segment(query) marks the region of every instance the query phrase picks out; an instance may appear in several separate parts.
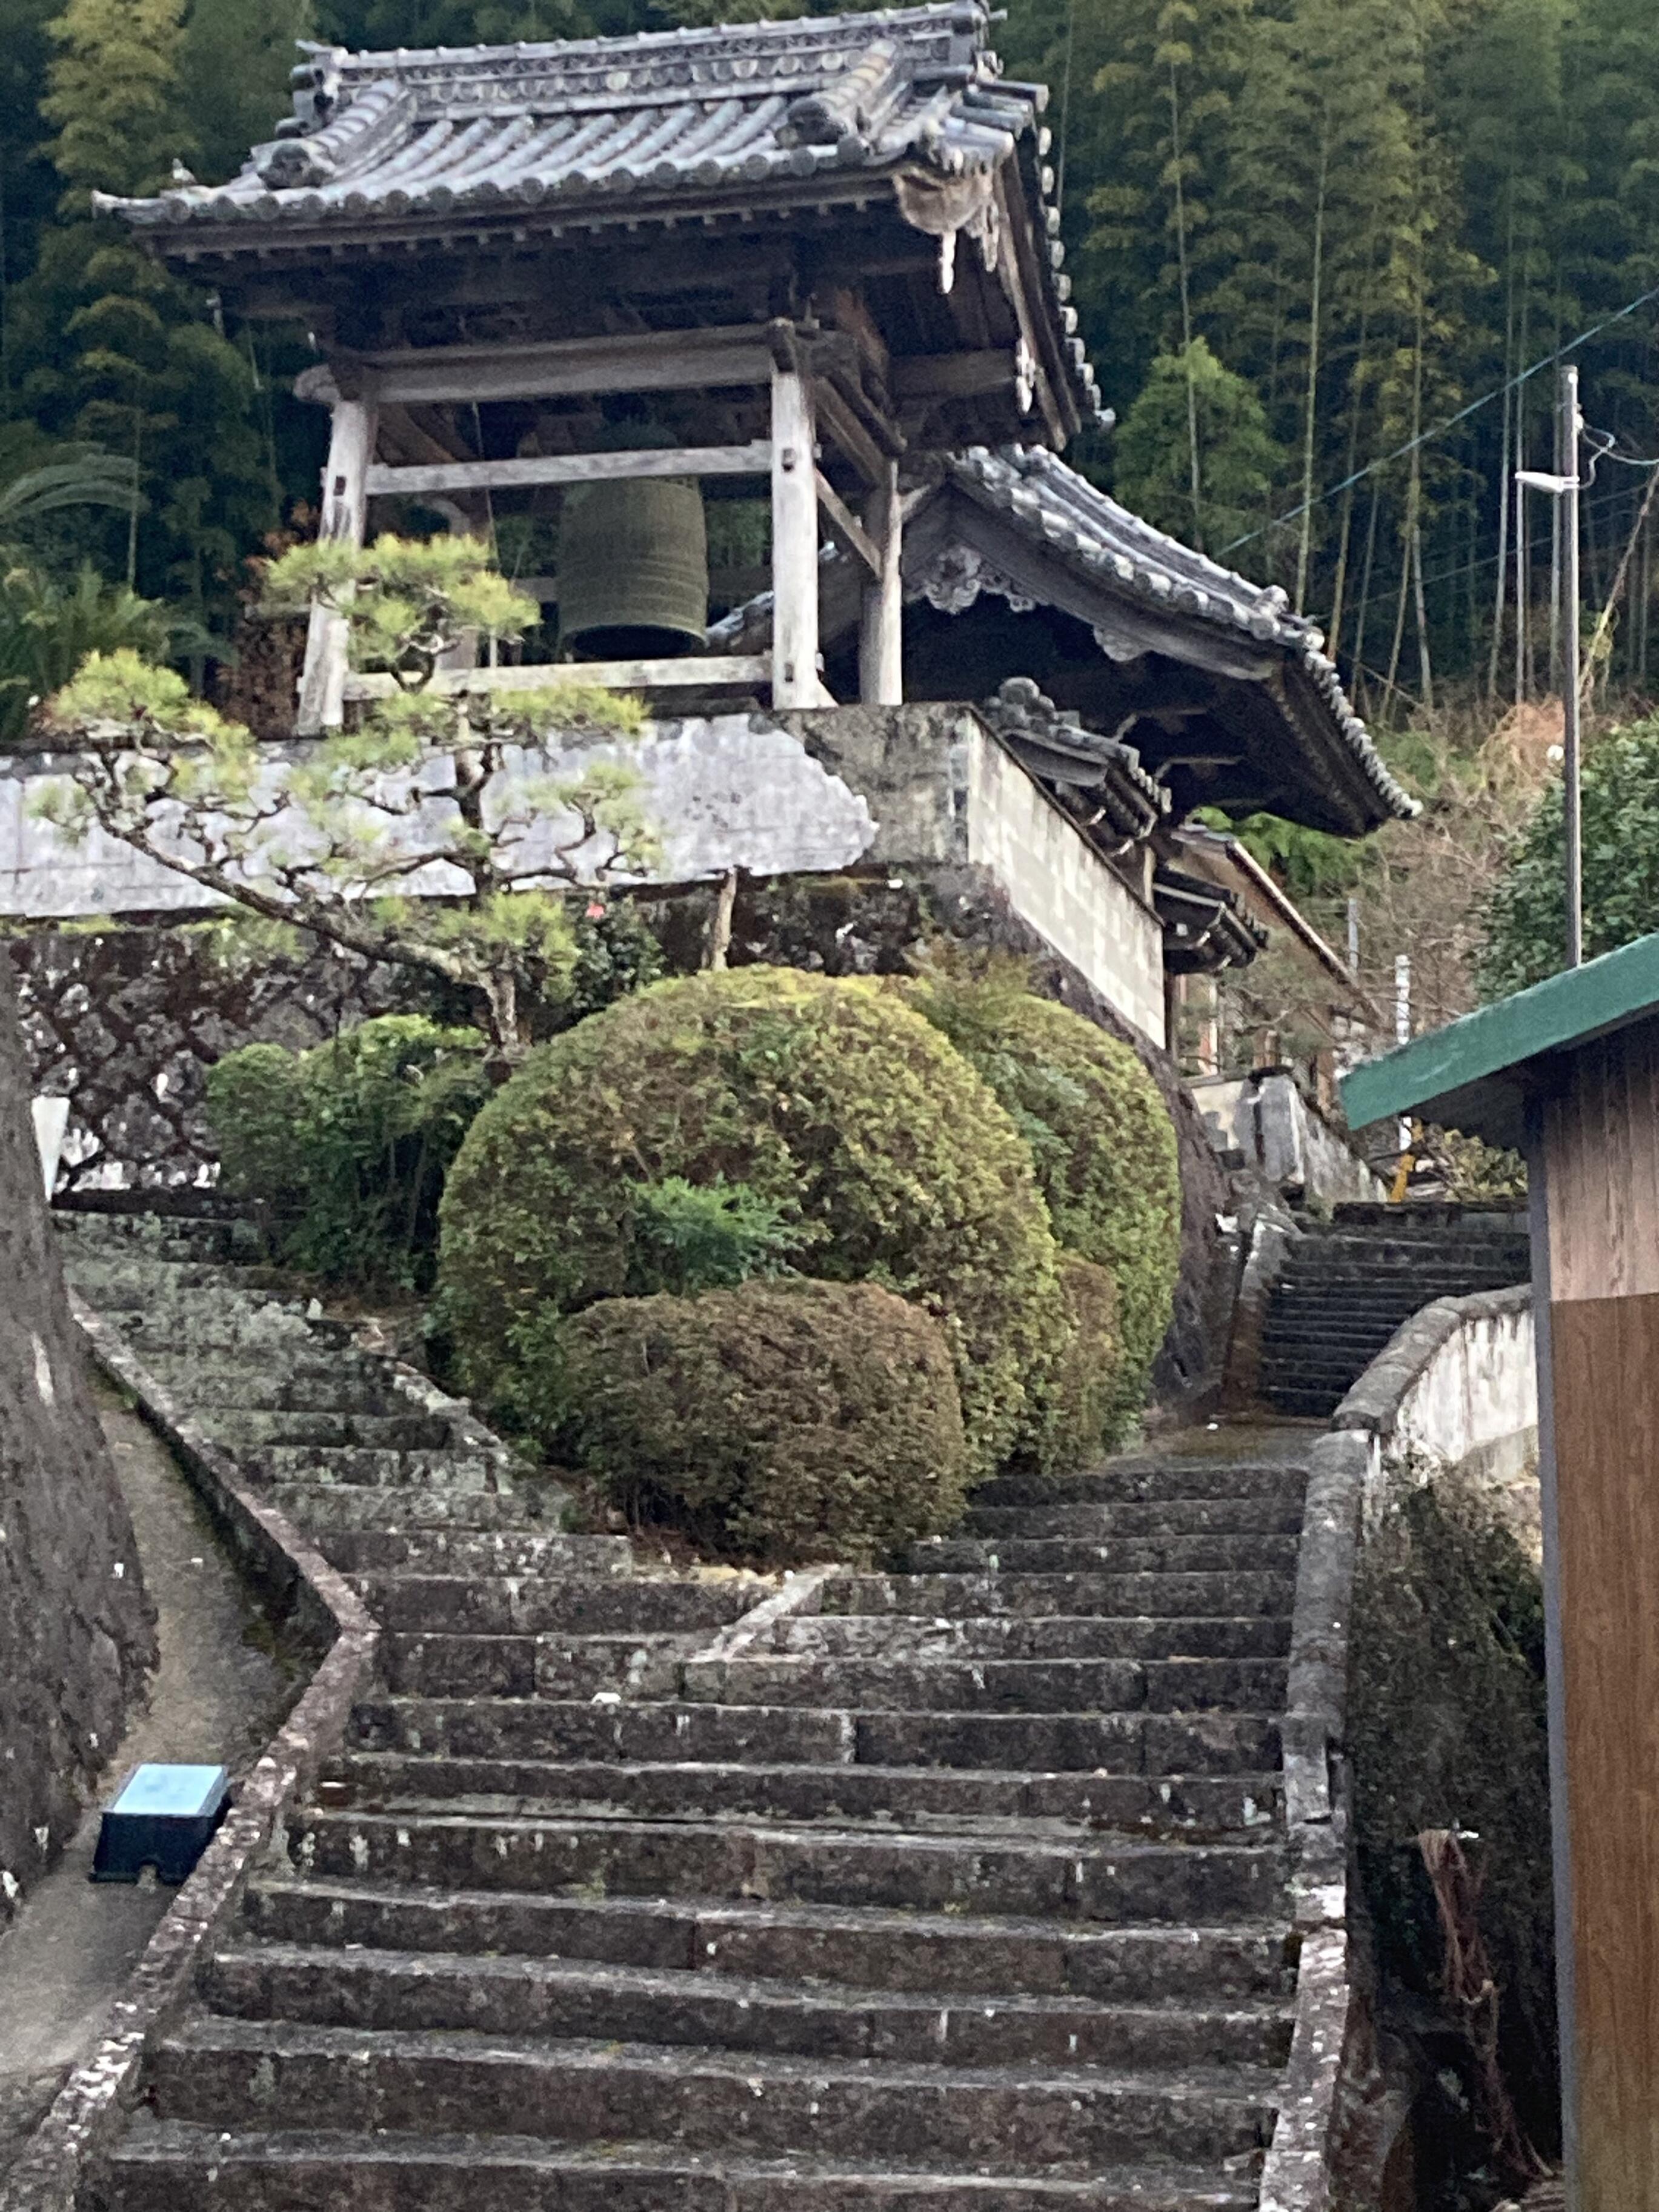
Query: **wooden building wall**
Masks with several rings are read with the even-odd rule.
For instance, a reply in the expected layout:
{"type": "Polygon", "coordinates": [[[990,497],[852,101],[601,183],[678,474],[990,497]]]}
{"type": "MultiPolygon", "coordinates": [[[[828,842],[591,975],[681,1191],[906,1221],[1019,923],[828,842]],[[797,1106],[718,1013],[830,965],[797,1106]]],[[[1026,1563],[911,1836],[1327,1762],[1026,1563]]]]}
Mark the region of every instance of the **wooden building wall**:
{"type": "Polygon", "coordinates": [[[1659,2205],[1659,1017],[1564,1054],[1558,1083],[1536,1109],[1534,1168],[1549,1237],[1540,1266],[1540,1311],[1547,1304],[1547,1382],[1553,1398],[1553,1481],[1546,1465],[1546,1522],[1553,1505],[1554,1638],[1559,1656],[1556,1756],[1564,1771],[1565,1837],[1557,1832],[1559,1911],[1574,1935],[1562,1984],[1574,2032],[1565,2033],[1570,2134],[1577,2142],[1579,2212],[1631,2212],[1659,2205]]]}

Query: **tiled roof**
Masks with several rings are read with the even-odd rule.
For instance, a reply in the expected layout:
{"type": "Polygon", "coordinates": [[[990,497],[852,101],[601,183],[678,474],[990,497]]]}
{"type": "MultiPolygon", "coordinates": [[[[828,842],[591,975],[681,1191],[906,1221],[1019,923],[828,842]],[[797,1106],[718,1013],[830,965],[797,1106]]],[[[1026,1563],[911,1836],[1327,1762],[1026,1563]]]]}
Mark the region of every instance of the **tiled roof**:
{"type": "Polygon", "coordinates": [[[973,449],[949,461],[950,477],[969,495],[994,507],[1018,527],[1066,560],[1159,610],[1237,631],[1281,651],[1305,673],[1334,730],[1389,813],[1404,819],[1419,810],[1382,761],[1363,720],[1353,712],[1335,665],[1324,652],[1324,635],[1311,621],[1292,613],[1283,589],[1254,583],[1188,548],[1110,499],[1056,457],[1036,448],[973,449]]]}

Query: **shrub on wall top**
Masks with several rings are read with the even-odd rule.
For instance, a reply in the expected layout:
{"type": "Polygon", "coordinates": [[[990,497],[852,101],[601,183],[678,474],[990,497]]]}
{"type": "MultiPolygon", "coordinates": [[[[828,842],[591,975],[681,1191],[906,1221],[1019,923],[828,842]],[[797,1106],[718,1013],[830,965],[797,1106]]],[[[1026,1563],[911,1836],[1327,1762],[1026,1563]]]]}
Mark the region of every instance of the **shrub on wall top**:
{"type": "Polygon", "coordinates": [[[902,987],[905,997],[958,1048],[988,1085],[1029,1143],[1058,1242],[1065,1249],[1110,1271],[1116,1281],[1122,1358],[1116,1401],[1120,1414],[1133,1413],[1144,1401],[1149,1371],[1168,1328],[1180,1261],[1181,1199],[1176,1133],[1158,1086],[1133,1049],[1066,1007],[1028,991],[1019,964],[1005,962],[975,977],[939,972],[902,987]]]}
{"type": "Polygon", "coordinates": [[[470,1388],[533,1415],[546,1310],[572,1312],[636,1286],[635,1190],[673,1176],[706,1186],[721,1178],[797,1215],[801,1232],[794,1264],[818,1279],[876,1281],[918,1303],[943,1323],[959,1382],[972,1468],[987,1473],[1006,1455],[1034,1413],[1027,1393],[1068,1336],[1054,1242],[1025,1143],[989,1091],[938,1031],[878,985],[757,966],[665,982],[615,1005],[539,1049],[484,1108],[456,1160],[442,1203],[442,1304],[470,1388]]]}

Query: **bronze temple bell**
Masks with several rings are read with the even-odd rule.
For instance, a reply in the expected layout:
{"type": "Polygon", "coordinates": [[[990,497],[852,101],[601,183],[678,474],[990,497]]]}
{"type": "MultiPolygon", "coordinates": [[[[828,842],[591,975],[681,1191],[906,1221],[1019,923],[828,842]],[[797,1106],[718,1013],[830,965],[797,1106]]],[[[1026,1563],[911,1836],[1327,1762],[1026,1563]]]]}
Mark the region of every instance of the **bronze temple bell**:
{"type": "Polygon", "coordinates": [[[623,659],[684,656],[703,649],[708,617],[708,573],[706,526],[701,488],[694,479],[661,477],[600,481],[574,487],[565,495],[561,518],[558,562],[561,633],[563,645],[581,659],[623,659]]]}

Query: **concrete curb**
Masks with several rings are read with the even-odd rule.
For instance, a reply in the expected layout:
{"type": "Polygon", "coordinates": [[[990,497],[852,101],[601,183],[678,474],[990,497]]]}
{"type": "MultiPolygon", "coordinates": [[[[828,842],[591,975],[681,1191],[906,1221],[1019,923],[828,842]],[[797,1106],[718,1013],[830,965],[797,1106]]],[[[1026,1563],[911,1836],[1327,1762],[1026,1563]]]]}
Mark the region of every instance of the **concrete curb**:
{"type": "Polygon", "coordinates": [[[1346,1933],[1347,1811],[1343,1763],[1352,1596],[1361,1546],[1364,1504],[1410,1392],[1445,1346],[1465,1327],[1528,1311],[1532,1291],[1525,1286],[1435,1301],[1407,1321],[1345,1397],[1313,1451],[1297,1577],[1282,1749],[1298,1959],[1292,2044],[1282,2102],[1261,2177],[1261,2212],[1328,2212],[1332,2201],[1339,2081],[1354,2009],[1346,1933]]]}
{"type": "Polygon", "coordinates": [[[84,2175],[118,2132],[137,2087],[146,2047],[188,1999],[205,1948],[238,1906],[250,1872],[281,1838],[286,1817],[342,1738],[353,1704],[374,1676],[379,1630],[355,1592],[286,1518],[255,1497],[229,1460],[148,1373],[120,1334],[71,1291],[73,1316],[97,1364],[132,1397],[142,1416],[173,1449],[211,1514],[255,1580],[325,1651],[318,1668],[283,1726],[239,1784],[232,1811],[161,1922],[122,1995],[111,2004],[93,2052],[71,2074],[0,2188],[0,2212],[73,2212],[84,2175]]]}

